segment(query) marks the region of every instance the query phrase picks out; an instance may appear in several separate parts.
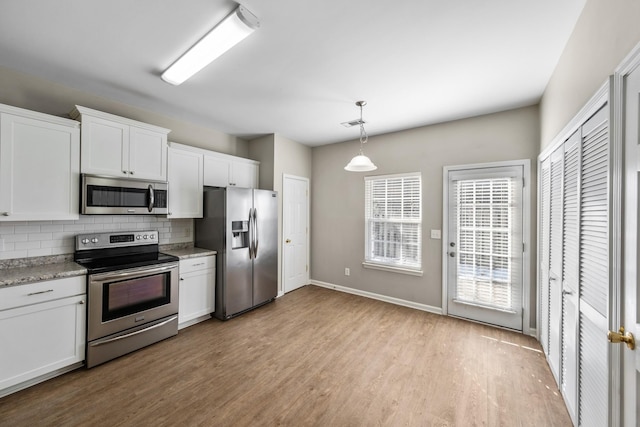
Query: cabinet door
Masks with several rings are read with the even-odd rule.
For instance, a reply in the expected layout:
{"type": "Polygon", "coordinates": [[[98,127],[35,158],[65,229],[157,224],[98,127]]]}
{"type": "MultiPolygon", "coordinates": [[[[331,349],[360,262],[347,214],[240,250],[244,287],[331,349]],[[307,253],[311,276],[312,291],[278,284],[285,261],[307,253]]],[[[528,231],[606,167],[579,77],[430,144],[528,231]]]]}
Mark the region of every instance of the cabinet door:
{"type": "Polygon", "coordinates": [[[0,124],[0,221],[79,219],[78,202],[80,145],[79,136],[79,129],[72,127],[9,114],[2,114],[0,124]]]}
{"type": "Polygon", "coordinates": [[[84,360],[85,344],[85,295],[81,295],[8,310],[0,311],[0,342],[2,346],[0,353],[0,390],[8,388],[84,360]]]}
{"type": "Polygon", "coordinates": [[[160,133],[145,129],[131,126],[130,131],[129,156],[129,175],[134,178],[147,179],[163,181],[167,181],[167,138],[166,134],[160,133]]]}
{"type": "Polygon", "coordinates": [[[169,168],[168,172],[169,188],[169,218],[202,218],[203,186],[203,155],[173,148],[169,148],[169,168]]]}
{"type": "Polygon", "coordinates": [[[89,116],[82,116],[82,136],[81,169],[83,173],[100,174],[112,176],[129,176],[129,126],[103,119],[89,116]]]}
{"type": "Polygon", "coordinates": [[[234,186],[246,188],[257,188],[258,166],[252,163],[240,162],[235,161],[232,165],[232,182],[234,186]]]}
{"type": "Polygon", "coordinates": [[[231,185],[231,168],[232,166],[231,161],[225,158],[221,158],[212,156],[204,156],[204,185],[208,186],[225,187],[231,185]]]}
{"type": "Polygon", "coordinates": [[[180,283],[179,306],[179,324],[183,324],[199,317],[211,314],[214,310],[214,269],[208,269],[194,272],[181,274],[180,283]]]}

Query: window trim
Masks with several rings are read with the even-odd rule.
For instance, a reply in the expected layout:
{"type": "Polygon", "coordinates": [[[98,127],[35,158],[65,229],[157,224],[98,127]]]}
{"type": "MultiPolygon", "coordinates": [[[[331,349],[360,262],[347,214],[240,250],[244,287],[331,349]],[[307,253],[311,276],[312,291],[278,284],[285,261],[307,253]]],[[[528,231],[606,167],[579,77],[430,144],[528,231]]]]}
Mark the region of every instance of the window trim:
{"type": "MultiPolygon", "coordinates": [[[[421,171],[405,173],[365,176],[364,179],[365,185],[364,240],[364,260],[361,265],[365,268],[386,271],[417,276],[423,276],[423,269],[422,271],[423,262],[422,258],[423,252],[423,219],[422,215],[423,209],[423,198],[422,175],[421,171]],[[409,178],[418,176],[420,184],[420,216],[418,221],[410,221],[410,223],[418,223],[419,247],[420,256],[418,267],[414,267],[373,261],[367,259],[368,254],[371,244],[371,237],[369,234],[369,219],[367,216],[367,208],[368,210],[367,199],[368,201],[366,186],[368,181],[384,180],[398,178],[409,178]]],[[[402,221],[391,221],[394,222],[404,222],[402,221]]]]}

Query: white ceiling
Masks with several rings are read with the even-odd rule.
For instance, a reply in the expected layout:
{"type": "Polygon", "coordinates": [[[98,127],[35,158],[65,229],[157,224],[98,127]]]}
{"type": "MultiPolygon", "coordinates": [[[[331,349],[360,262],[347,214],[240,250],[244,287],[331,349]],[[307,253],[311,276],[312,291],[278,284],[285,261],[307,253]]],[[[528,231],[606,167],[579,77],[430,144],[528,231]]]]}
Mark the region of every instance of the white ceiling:
{"type": "Polygon", "coordinates": [[[313,146],[358,138],[358,128],[344,128],[340,123],[360,117],[354,101],[367,100],[364,115],[368,134],[374,135],[538,103],[586,0],[268,0],[242,0],[243,4],[261,20],[260,29],[180,86],[171,86],[160,79],[159,74],[236,6],[231,0],[118,0],[98,1],[76,0],[1,0],[0,5],[0,65],[141,108],[213,128],[226,133],[250,139],[271,132],[313,146]]]}

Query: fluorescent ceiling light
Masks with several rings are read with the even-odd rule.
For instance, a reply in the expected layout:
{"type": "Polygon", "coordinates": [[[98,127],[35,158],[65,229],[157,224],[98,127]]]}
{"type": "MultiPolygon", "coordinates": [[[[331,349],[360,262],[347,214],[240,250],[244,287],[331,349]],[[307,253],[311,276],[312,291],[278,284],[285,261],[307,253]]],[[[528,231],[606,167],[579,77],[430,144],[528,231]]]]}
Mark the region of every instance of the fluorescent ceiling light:
{"type": "Polygon", "coordinates": [[[164,81],[177,86],[182,83],[248,36],[260,26],[258,18],[241,5],[222,21],[167,69],[161,76],[164,81]]]}

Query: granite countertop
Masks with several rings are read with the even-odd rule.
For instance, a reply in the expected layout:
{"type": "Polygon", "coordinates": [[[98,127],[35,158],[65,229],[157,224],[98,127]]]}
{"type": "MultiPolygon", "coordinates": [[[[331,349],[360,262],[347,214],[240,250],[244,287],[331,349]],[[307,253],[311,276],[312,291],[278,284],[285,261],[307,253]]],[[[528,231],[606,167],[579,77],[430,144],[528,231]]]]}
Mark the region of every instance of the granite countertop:
{"type": "Polygon", "coordinates": [[[216,251],[194,247],[186,247],[188,248],[166,249],[161,249],[161,252],[166,254],[175,256],[181,259],[193,258],[206,256],[215,255],[218,253],[216,251]]]}
{"type": "Polygon", "coordinates": [[[0,269],[0,288],[4,287],[31,283],[40,281],[57,279],[67,277],[79,276],[87,274],[87,269],[71,261],[66,262],[48,264],[32,265],[4,268],[0,269]]]}
{"type": "MultiPolygon", "coordinates": [[[[0,261],[0,288],[68,277],[79,276],[87,274],[87,269],[72,261],[74,255],[63,255],[61,256],[54,256],[25,258],[0,261]]],[[[216,255],[216,251],[181,245],[167,245],[160,248],[161,252],[176,256],[181,259],[185,259],[205,256],[216,255]]]]}

